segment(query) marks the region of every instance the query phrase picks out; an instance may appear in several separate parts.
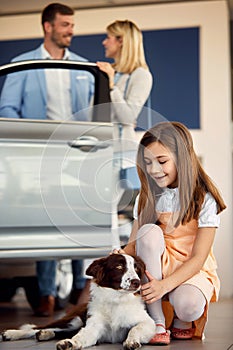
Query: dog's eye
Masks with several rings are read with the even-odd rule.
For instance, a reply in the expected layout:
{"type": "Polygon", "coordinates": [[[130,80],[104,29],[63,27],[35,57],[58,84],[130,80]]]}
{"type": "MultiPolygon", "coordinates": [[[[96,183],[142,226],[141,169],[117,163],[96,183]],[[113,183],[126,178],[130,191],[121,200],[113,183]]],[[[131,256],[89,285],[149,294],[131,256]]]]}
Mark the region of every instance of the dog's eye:
{"type": "Polygon", "coordinates": [[[123,269],[123,265],[118,265],[117,264],[116,269],[121,270],[123,269]]]}

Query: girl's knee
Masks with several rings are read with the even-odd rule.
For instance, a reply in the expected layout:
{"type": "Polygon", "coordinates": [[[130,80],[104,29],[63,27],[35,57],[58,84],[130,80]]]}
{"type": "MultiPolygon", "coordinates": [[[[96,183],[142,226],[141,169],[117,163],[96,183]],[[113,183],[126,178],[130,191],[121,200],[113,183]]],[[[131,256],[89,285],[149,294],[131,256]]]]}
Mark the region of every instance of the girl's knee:
{"type": "MultiPolygon", "coordinates": [[[[203,314],[206,302],[205,298],[201,291],[196,291],[193,293],[189,290],[187,289],[185,294],[185,289],[184,289],[182,294],[178,293],[178,295],[174,297],[172,302],[176,316],[181,320],[186,322],[190,322],[196,320],[201,317],[202,313],[203,314]]],[[[194,288],[196,289],[196,287],[192,287],[194,288]]]]}
{"type": "Polygon", "coordinates": [[[157,248],[162,245],[164,245],[164,239],[163,232],[159,226],[154,224],[145,224],[138,230],[137,237],[137,244],[147,248],[148,249],[153,249],[157,248]]]}
{"type": "Polygon", "coordinates": [[[188,322],[194,321],[195,320],[199,318],[202,314],[204,310],[202,310],[200,311],[199,305],[194,301],[189,299],[188,301],[186,300],[182,301],[180,305],[176,305],[175,310],[175,312],[178,318],[183,321],[188,322]]]}

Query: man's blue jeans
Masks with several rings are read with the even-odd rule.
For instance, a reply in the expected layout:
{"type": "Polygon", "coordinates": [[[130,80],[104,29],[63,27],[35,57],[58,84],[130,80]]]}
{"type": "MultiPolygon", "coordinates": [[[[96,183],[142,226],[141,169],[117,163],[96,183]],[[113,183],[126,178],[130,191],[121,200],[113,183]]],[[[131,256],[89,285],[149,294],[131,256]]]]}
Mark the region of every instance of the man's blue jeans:
{"type": "MultiPolygon", "coordinates": [[[[57,293],[56,286],[56,261],[52,260],[47,260],[43,261],[38,261],[36,265],[36,270],[38,281],[39,288],[41,297],[42,296],[54,295],[52,296],[56,297],[57,293]]],[[[83,264],[82,260],[72,260],[73,285],[73,289],[83,289],[85,284],[85,278],[83,277],[82,270],[83,264]]]]}

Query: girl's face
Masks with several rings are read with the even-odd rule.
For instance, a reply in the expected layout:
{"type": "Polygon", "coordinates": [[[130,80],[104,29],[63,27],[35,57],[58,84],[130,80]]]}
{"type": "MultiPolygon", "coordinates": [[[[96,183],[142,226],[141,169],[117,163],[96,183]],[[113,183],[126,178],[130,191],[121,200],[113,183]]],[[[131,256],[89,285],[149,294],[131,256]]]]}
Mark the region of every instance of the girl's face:
{"type": "Polygon", "coordinates": [[[102,43],[105,49],[105,57],[110,58],[116,59],[119,55],[121,51],[122,44],[122,40],[112,35],[108,34],[106,38],[104,39],[102,43]]]}
{"type": "Polygon", "coordinates": [[[175,157],[173,153],[172,153],[159,142],[154,142],[145,148],[144,153],[144,159],[146,166],[146,171],[156,183],[159,187],[163,188],[167,187],[174,188],[178,186],[177,170],[175,162],[175,157]]]}

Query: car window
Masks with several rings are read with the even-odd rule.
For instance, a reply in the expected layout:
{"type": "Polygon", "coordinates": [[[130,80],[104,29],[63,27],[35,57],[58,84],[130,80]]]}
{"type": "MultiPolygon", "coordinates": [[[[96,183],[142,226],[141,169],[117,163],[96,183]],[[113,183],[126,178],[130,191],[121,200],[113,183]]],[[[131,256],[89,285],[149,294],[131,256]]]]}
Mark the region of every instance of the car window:
{"type": "Polygon", "coordinates": [[[82,121],[103,122],[110,122],[110,113],[102,113],[97,106],[110,103],[110,99],[108,81],[107,75],[100,71],[95,63],[78,62],[74,61],[44,60],[34,60],[11,63],[0,67],[0,118],[15,118],[42,120],[82,121]],[[95,105],[94,109],[89,108],[95,105]]]}

